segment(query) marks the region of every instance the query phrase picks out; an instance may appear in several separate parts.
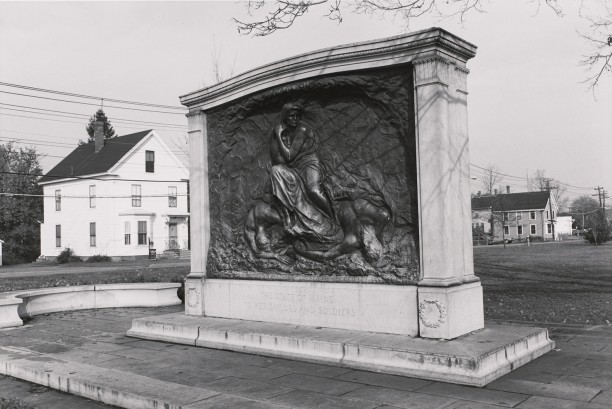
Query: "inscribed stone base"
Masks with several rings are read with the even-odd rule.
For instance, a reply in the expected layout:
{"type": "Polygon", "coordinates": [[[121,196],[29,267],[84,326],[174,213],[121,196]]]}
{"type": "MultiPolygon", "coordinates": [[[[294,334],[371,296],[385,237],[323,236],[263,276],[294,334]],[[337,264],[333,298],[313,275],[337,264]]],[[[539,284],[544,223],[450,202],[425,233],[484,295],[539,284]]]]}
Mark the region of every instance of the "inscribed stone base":
{"type": "Polygon", "coordinates": [[[126,335],[146,339],[167,341],[191,345],[331,364],[349,368],[469,385],[482,386],[544,354],[554,348],[554,342],[550,340],[546,329],[530,327],[492,324],[482,330],[448,341],[418,338],[402,335],[376,333],[243,320],[186,316],[180,313],[135,319],[126,335]]]}
{"type": "Polygon", "coordinates": [[[250,280],[206,279],[203,284],[204,316],[269,322],[396,334],[418,336],[417,309],[417,286],[395,286],[371,284],[307,282],[293,282],[250,280]]]}
{"type": "Polygon", "coordinates": [[[484,328],[483,296],[481,282],[473,282],[466,284],[449,287],[431,287],[419,286],[418,293],[420,332],[420,336],[424,338],[451,339],[484,328]]]}

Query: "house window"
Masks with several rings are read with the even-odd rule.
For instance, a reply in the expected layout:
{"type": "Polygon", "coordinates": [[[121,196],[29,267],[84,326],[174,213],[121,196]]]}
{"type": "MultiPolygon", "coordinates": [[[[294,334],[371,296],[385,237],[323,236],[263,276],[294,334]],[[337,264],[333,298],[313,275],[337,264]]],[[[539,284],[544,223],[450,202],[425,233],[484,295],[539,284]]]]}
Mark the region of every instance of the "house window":
{"type": "Polygon", "coordinates": [[[504,228],[504,234],[507,235],[509,234],[509,226],[505,225],[504,228]]]}
{"type": "Polygon", "coordinates": [[[131,245],[131,226],[130,221],[126,221],[124,225],[124,244],[127,245],[131,245]]]}
{"type": "Polygon", "coordinates": [[[56,247],[61,247],[61,225],[57,225],[56,224],[55,229],[56,247]]]}
{"type": "Polygon", "coordinates": [[[503,216],[503,220],[506,221],[510,220],[509,219],[509,214],[508,212],[504,212],[503,216]]]}
{"type": "Polygon", "coordinates": [[[550,224],[547,224],[547,232],[548,234],[552,234],[552,224],[548,223],[550,224]]]}
{"type": "Polygon", "coordinates": [[[169,186],[168,189],[168,206],[176,208],[177,206],[177,187],[175,186],[169,186]]]}
{"type": "Polygon", "coordinates": [[[138,221],[138,244],[141,245],[146,245],[147,243],[147,222],[145,221],[138,221]]]}
{"type": "Polygon", "coordinates": [[[517,212],[516,215],[516,220],[522,220],[522,214],[521,212],[517,212]]]}
{"type": "Polygon", "coordinates": [[[552,214],[552,218],[554,221],[555,215],[555,213],[553,209],[552,214]]]}
{"type": "Polygon", "coordinates": [[[530,220],[535,220],[536,218],[536,212],[534,211],[530,211],[529,214],[530,220]]]}
{"type": "Polygon", "coordinates": [[[90,225],[90,246],[95,247],[96,245],[96,224],[95,222],[91,222],[90,225]]]}
{"type": "Polygon", "coordinates": [[[536,225],[532,224],[530,226],[530,234],[536,234],[536,225]]]}
{"type": "Polygon", "coordinates": [[[145,151],[145,171],[148,173],[154,173],[155,152],[153,151],[147,151],[149,150],[145,151]]]}
{"type": "Polygon", "coordinates": [[[518,235],[522,235],[523,233],[523,227],[524,226],[521,225],[517,226],[517,233],[518,235]]]}
{"type": "Polygon", "coordinates": [[[90,208],[95,208],[96,206],[96,186],[94,185],[90,185],[89,188],[89,204],[90,208]]]}
{"type": "Polygon", "coordinates": [[[61,211],[61,190],[55,190],[55,210],[57,211],[61,211]]]}
{"type": "Polygon", "coordinates": [[[549,219],[549,211],[546,211],[546,219],[549,219]]]}
{"type": "Polygon", "coordinates": [[[132,207],[141,207],[141,185],[132,185],[132,207]]]}

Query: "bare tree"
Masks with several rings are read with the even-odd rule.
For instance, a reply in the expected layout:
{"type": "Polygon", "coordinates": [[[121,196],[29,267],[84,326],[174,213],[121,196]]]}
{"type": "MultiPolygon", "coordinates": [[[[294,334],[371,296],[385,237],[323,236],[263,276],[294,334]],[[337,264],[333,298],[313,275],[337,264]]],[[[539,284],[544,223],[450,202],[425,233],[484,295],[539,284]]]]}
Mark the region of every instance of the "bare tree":
{"type": "Polygon", "coordinates": [[[608,72],[612,72],[612,12],[607,15],[597,18],[587,17],[591,24],[591,33],[579,33],[588,43],[591,48],[591,52],[583,57],[579,64],[585,67],[588,77],[584,82],[595,92],[597,86],[604,73],[608,72]]]}
{"type": "Polygon", "coordinates": [[[212,67],[215,80],[215,83],[219,83],[233,76],[236,60],[236,55],[232,64],[226,69],[223,68],[222,59],[223,46],[217,51],[216,41],[213,35],[213,48],[211,52],[212,62],[212,67]]]}
{"type": "MultiPolygon", "coordinates": [[[[289,28],[301,17],[314,8],[321,9],[324,16],[338,23],[343,22],[343,15],[352,13],[374,16],[391,15],[395,18],[400,18],[407,30],[411,20],[427,14],[440,18],[457,17],[462,23],[467,13],[484,11],[483,0],[280,0],[266,3],[262,0],[247,1],[248,14],[253,21],[244,21],[233,18],[240,33],[247,35],[264,36],[289,28]],[[272,2],[273,7],[268,7],[272,2]]],[[[589,11],[582,0],[579,9],[580,16],[591,22],[591,31],[587,33],[579,33],[588,43],[592,49],[580,62],[587,70],[586,84],[594,91],[605,73],[612,73],[612,12],[606,2],[596,3],[600,6],[595,12],[589,11]]],[[[565,11],[558,0],[530,0],[536,7],[538,13],[542,4],[559,17],[563,17],[565,11]]]]}
{"type": "Polygon", "coordinates": [[[566,196],[567,188],[565,184],[554,179],[545,177],[545,170],[538,169],[530,179],[529,182],[531,190],[542,191],[550,190],[559,208],[566,207],[569,200],[566,196]]]}
{"type": "Polygon", "coordinates": [[[572,201],[570,209],[570,213],[575,219],[577,225],[579,229],[585,229],[593,214],[597,212],[600,208],[598,201],[592,197],[588,195],[584,195],[579,197],[572,201]]]}
{"type": "Polygon", "coordinates": [[[496,185],[501,193],[501,188],[499,185],[503,179],[499,170],[494,164],[490,164],[483,170],[484,174],[482,178],[482,184],[483,190],[486,195],[493,196],[496,192],[496,185]]]}

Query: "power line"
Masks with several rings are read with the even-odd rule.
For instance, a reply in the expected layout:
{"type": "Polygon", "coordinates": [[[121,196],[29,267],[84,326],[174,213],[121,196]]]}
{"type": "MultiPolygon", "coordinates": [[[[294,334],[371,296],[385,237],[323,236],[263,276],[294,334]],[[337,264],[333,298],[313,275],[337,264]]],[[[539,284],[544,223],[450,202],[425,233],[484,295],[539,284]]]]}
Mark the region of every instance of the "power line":
{"type": "Polygon", "coordinates": [[[175,183],[184,182],[187,180],[162,180],[140,179],[129,179],[119,178],[121,179],[114,178],[108,179],[100,177],[75,176],[73,175],[54,175],[48,173],[44,175],[40,174],[34,174],[21,172],[1,171],[0,170],[0,174],[9,174],[23,176],[28,176],[41,177],[43,176],[51,178],[62,179],[92,180],[107,181],[120,181],[143,182],[170,183],[175,183]]]}
{"type": "Polygon", "coordinates": [[[23,85],[0,82],[0,85],[10,87],[29,90],[32,91],[49,93],[80,98],[89,99],[93,99],[102,101],[104,100],[116,103],[128,104],[135,105],[144,106],[167,109],[178,110],[188,110],[184,107],[164,105],[130,101],[108,98],[78,94],[65,92],[61,91],[57,91],[33,87],[23,85]]]}
{"type": "MultiPolygon", "coordinates": [[[[29,144],[33,145],[54,147],[61,148],[76,148],[74,143],[71,144],[66,142],[57,142],[49,141],[41,142],[35,139],[25,138],[12,138],[4,137],[0,136],[0,140],[5,140],[3,141],[25,144],[29,144]]],[[[179,155],[190,156],[183,151],[169,150],[175,155],[179,155]]],[[[104,147],[108,151],[118,151],[118,149],[113,149],[113,147],[108,145],[104,147]]],[[[119,142],[111,141],[115,144],[129,144],[124,142],[119,142]]],[[[35,153],[39,156],[44,156],[47,154],[43,154],[35,153]]],[[[67,156],[63,156],[60,158],[64,158],[67,156]]]]}
{"type": "MultiPolygon", "coordinates": [[[[46,112],[40,112],[26,110],[13,108],[0,107],[0,109],[30,113],[41,115],[48,115],[55,116],[64,117],[72,119],[80,119],[78,117],[90,118],[90,116],[86,114],[82,114],[63,111],[52,110],[33,107],[9,104],[4,103],[0,103],[0,105],[6,105],[38,110],[46,112]],[[71,115],[73,116],[61,115],[62,113],[71,115]],[[53,114],[45,113],[47,112],[53,112],[53,114]],[[59,113],[60,115],[56,114],[59,113]]],[[[150,125],[158,125],[181,128],[182,129],[188,128],[184,125],[173,124],[144,121],[133,120],[121,118],[115,118],[112,122],[121,123],[140,123],[150,125]]]]}
{"type": "MultiPolygon", "coordinates": [[[[68,123],[83,125],[83,123],[81,122],[68,121],[48,118],[42,118],[23,115],[19,115],[3,113],[0,112],[0,115],[18,117],[31,119],[35,119],[49,121],[68,123]]],[[[154,127],[157,129],[161,129],[178,132],[181,130],[175,128],[159,127],[154,127]]],[[[143,129],[135,127],[126,125],[121,125],[122,128],[135,129],[143,129]]]]}
{"type": "MultiPolygon", "coordinates": [[[[497,171],[495,171],[479,166],[475,164],[471,163],[470,165],[478,169],[482,172],[483,175],[487,175],[488,171],[489,172],[503,176],[512,178],[520,181],[524,181],[525,179],[526,178],[522,177],[511,175],[497,171]]],[[[571,184],[555,180],[556,183],[569,187],[582,190],[589,190],[592,188],[588,187],[582,187],[571,185],[571,184]]],[[[529,186],[523,185],[517,185],[520,186],[528,187],[529,186]]]]}
{"type": "MultiPolygon", "coordinates": [[[[0,94],[1,93],[20,96],[61,102],[83,105],[100,107],[100,104],[83,102],[77,101],[73,101],[62,99],[41,96],[31,95],[0,90],[0,94]]],[[[159,113],[163,114],[184,115],[186,113],[168,112],[160,111],[156,110],[152,110],[133,108],[123,107],[112,105],[108,105],[105,107],[111,108],[127,110],[135,111],[148,112],[159,113]]]]}

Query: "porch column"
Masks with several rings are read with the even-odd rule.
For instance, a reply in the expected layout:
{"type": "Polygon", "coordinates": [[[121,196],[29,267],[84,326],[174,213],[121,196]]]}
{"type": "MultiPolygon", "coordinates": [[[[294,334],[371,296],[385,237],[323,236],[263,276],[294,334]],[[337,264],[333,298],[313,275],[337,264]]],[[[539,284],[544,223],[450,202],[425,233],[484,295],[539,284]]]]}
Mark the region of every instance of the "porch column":
{"type": "Polygon", "coordinates": [[[192,248],[191,257],[191,270],[186,280],[185,287],[185,314],[190,315],[204,316],[203,285],[206,275],[206,264],[209,247],[210,237],[209,208],[208,165],[207,129],[206,116],[203,111],[196,111],[188,114],[188,129],[190,160],[190,190],[191,244],[192,248]]]}

